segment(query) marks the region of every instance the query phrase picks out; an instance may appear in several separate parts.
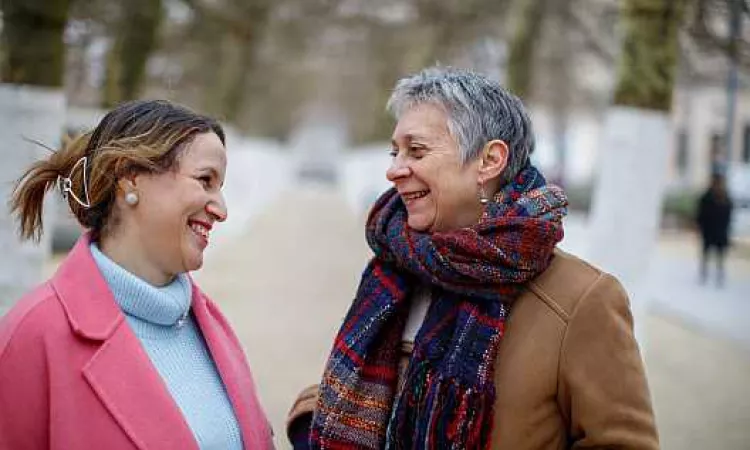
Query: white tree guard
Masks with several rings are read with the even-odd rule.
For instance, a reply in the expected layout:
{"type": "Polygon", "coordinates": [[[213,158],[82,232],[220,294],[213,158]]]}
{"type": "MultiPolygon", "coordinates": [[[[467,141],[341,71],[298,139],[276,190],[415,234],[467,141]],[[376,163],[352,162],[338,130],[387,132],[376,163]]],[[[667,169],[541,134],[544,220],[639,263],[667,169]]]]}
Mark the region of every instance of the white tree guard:
{"type": "Polygon", "coordinates": [[[636,333],[642,346],[645,338],[643,331],[643,317],[647,309],[648,294],[643,287],[656,243],[659,226],[671,135],[670,120],[668,114],[635,108],[613,107],[607,113],[599,156],[599,172],[589,220],[590,233],[586,257],[604,270],[618,277],[630,294],[632,307],[636,322],[636,333]]]}
{"type": "Polygon", "coordinates": [[[64,125],[65,111],[65,97],[61,90],[40,88],[7,84],[0,84],[0,154],[3,158],[0,164],[0,192],[6,212],[0,215],[0,315],[4,314],[20,297],[40,281],[42,267],[50,252],[50,238],[53,225],[50,220],[55,214],[50,209],[54,202],[47,202],[45,214],[45,235],[39,244],[31,242],[22,243],[18,237],[17,223],[7,210],[7,204],[15,181],[32,162],[49,151],[25,139],[37,141],[51,147],[56,148],[60,142],[64,125]]]}

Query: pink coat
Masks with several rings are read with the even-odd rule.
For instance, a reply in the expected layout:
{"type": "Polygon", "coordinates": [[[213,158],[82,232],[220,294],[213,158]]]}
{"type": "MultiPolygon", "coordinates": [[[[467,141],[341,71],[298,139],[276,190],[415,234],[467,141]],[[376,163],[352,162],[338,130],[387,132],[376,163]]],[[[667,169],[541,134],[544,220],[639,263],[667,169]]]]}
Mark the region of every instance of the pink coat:
{"type": "MultiPolygon", "coordinates": [[[[88,236],[83,236],[52,278],[24,297],[0,322],[0,450],[157,449],[198,449],[193,434],[139,341],[128,325],[90,253],[88,236]]],[[[257,398],[250,370],[239,342],[217,307],[193,284],[193,312],[226,388],[240,426],[246,449],[272,448],[271,430],[257,398]]]]}

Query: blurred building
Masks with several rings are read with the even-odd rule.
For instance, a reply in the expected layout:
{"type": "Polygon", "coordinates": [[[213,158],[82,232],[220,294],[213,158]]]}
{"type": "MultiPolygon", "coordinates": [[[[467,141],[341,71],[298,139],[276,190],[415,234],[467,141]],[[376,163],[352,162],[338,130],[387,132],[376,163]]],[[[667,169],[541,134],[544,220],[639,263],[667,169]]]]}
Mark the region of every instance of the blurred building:
{"type": "Polygon", "coordinates": [[[714,163],[719,162],[725,163],[730,171],[737,171],[750,166],[750,86],[738,91],[731,149],[729,161],[725,161],[726,149],[727,114],[727,88],[723,85],[711,82],[679,85],[676,91],[673,114],[674,132],[674,142],[671,150],[672,156],[668,178],[669,186],[674,189],[691,189],[703,187],[707,184],[714,163]]]}
{"type": "MultiPolygon", "coordinates": [[[[672,112],[673,128],[672,144],[668,150],[670,154],[670,163],[665,178],[668,190],[695,190],[703,187],[707,184],[715,159],[723,160],[726,151],[725,142],[727,115],[727,88],[721,84],[707,82],[687,85],[680,85],[676,87],[672,112]]],[[[570,185],[590,185],[594,180],[599,142],[599,134],[602,124],[603,116],[597,108],[579,108],[569,112],[567,136],[566,179],[570,185]]],[[[726,162],[730,172],[750,170],[750,97],[750,86],[737,92],[735,119],[730,160],[726,162]]],[[[553,132],[552,115],[547,108],[530,106],[537,136],[537,149],[534,156],[536,162],[548,173],[554,173],[557,160],[554,148],[556,138],[553,132]]]]}

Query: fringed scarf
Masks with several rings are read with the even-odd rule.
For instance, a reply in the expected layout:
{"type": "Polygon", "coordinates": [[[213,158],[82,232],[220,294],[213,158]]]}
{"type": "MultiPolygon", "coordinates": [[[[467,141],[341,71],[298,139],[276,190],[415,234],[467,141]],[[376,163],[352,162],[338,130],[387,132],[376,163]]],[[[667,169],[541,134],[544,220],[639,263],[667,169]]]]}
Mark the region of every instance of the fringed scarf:
{"type": "Polygon", "coordinates": [[[367,240],[375,255],[364,271],[356,297],[337,336],[323,376],[310,436],[312,447],[324,449],[485,449],[489,447],[495,397],[493,378],[496,357],[509,308],[528,282],[549,267],[555,246],[563,237],[562,219],[566,213],[567,200],[559,188],[548,186],[540,173],[530,164],[487,205],[478,225],[447,232],[423,233],[408,228],[406,207],[395,190],[388,190],[374,205],[367,222],[367,240]],[[409,311],[409,296],[420,283],[432,287],[432,303],[418,335],[401,390],[397,393],[399,351],[404,327],[409,311]]]}

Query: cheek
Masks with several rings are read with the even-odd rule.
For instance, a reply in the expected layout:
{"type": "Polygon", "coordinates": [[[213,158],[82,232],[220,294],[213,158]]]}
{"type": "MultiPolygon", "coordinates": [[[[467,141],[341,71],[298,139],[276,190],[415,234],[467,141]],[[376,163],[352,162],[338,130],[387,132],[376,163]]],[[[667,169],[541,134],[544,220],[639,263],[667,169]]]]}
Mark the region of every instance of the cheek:
{"type": "Polygon", "coordinates": [[[152,213],[153,222],[163,228],[174,228],[182,222],[181,213],[174,205],[167,201],[164,201],[159,204],[154,205],[154,209],[152,213]]]}
{"type": "Polygon", "coordinates": [[[154,235],[155,240],[154,245],[162,248],[167,247],[173,247],[184,236],[186,229],[186,215],[182,200],[177,195],[165,193],[165,195],[161,195],[152,199],[147,206],[148,210],[144,210],[142,223],[147,233],[154,235]]]}
{"type": "Polygon", "coordinates": [[[454,170],[450,170],[446,168],[437,171],[433,180],[433,187],[431,188],[434,193],[433,200],[437,208],[443,213],[449,212],[455,208],[457,204],[461,204],[460,200],[463,189],[462,180],[454,170]]]}
{"type": "Polygon", "coordinates": [[[450,176],[446,173],[442,180],[438,195],[436,198],[438,214],[444,218],[453,217],[463,217],[466,213],[474,210],[478,201],[476,184],[471,178],[464,173],[452,173],[450,176]]]}

